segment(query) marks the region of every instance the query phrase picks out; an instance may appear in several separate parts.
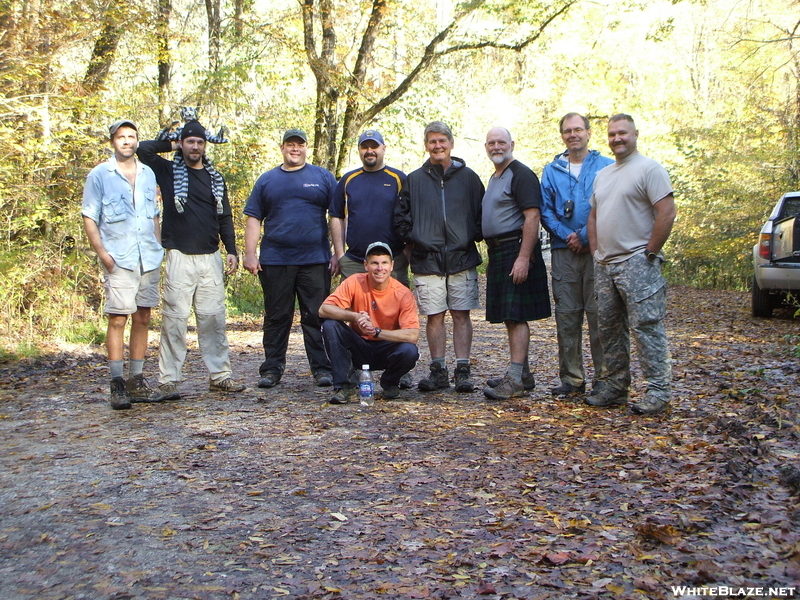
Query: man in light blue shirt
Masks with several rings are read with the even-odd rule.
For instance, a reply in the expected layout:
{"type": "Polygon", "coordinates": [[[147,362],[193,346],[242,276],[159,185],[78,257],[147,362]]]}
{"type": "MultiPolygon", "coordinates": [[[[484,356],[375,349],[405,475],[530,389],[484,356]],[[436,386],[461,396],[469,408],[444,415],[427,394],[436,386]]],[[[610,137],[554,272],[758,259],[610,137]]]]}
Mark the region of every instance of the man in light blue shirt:
{"type": "Polygon", "coordinates": [[[143,378],[143,366],[152,306],[158,305],[160,268],[164,253],[160,240],[160,225],[155,175],[151,169],[137,160],[135,155],[138,144],[138,128],[134,121],[122,119],[109,126],[110,142],[115,154],[92,170],[85,181],[82,208],[84,226],[88,239],[103,267],[108,323],[106,340],[111,377],[110,404],[114,410],[131,408],[131,401],[146,401],[153,394],[143,378]],[[128,315],[131,315],[129,379],[124,380],[123,339],[128,315]]]}

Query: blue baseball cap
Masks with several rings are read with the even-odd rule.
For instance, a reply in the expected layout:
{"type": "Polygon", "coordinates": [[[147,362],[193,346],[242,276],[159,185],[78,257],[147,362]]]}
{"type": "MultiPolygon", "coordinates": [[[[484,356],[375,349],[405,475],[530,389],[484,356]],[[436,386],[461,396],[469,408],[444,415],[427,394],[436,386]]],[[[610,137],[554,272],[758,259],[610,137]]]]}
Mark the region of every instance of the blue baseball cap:
{"type": "Polygon", "coordinates": [[[359,147],[366,141],[371,140],[376,142],[380,145],[385,145],[384,139],[380,133],[376,130],[372,129],[368,129],[363,132],[360,136],[358,142],[359,147]]]}

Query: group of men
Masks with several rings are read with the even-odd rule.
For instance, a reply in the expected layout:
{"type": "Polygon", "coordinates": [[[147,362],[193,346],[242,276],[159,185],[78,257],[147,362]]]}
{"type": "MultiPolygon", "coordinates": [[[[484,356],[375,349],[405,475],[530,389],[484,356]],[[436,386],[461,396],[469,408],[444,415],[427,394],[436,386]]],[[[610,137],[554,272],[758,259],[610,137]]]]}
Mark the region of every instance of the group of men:
{"type": "MultiPolygon", "coordinates": [[[[286,130],[281,143],[282,163],[259,177],[246,203],[244,268],[260,277],[265,309],[259,388],[277,386],[285,370],[289,335],[297,302],[307,358],[316,386],[333,386],[332,405],[355,400],[360,365],[383,371],[380,381],[384,399],[398,397],[418,359],[419,313],[426,315],[426,335],[431,359],[428,375],[417,383],[421,392],[449,388],[452,382],[445,360],[447,342],[446,313],[451,314],[454,357],[453,383],[457,392],[475,391],[471,370],[472,310],[479,307],[477,266],[483,261],[476,244],[483,239],[488,249],[486,320],[505,325],[509,347],[508,369],[503,376],[488,380],[483,393],[496,401],[522,395],[536,385],[529,362],[530,322],[551,316],[546,268],[539,239],[540,222],[551,234],[552,280],[558,336],[560,385],[550,391],[555,395],[583,393],[586,387],[581,345],[584,312],[588,321],[594,369],[592,391],[584,400],[594,406],[627,405],[630,382],[629,327],[633,330],[648,392],[630,408],[648,415],[664,410],[670,398],[670,359],[663,326],[666,300],[660,253],[676,214],[669,178],[662,166],[638,154],[635,124],[629,115],[616,115],[609,120],[608,140],[615,161],[587,149],[591,133],[589,119],[571,112],[558,123],[566,149],[544,168],[542,179],[513,157],[514,141],[506,128],[492,128],[484,146],[495,168],[486,188],[464,160],[453,156],[454,136],[446,124],[435,120],[424,129],[427,162],[408,175],[384,164],[386,145],[378,130],[366,130],[357,140],[362,166],[337,179],[328,171],[307,162],[308,138],[301,129],[286,130]],[[330,294],[331,277],[342,274],[340,286],[330,294]],[[413,274],[414,295],[409,289],[408,266],[413,274]]],[[[234,272],[238,261],[225,181],[204,155],[208,133],[196,120],[186,123],[177,142],[139,142],[136,123],[124,119],[109,127],[114,156],[91,172],[87,180],[83,211],[87,234],[104,267],[109,319],[108,340],[112,408],[128,408],[131,401],[158,401],[179,396],[177,388],[186,351],[186,324],[192,305],[196,314],[199,345],[210,374],[210,389],[233,393],[245,387],[231,378],[225,322],[220,241],[226,248],[225,273],[234,272]],[[150,310],[157,302],[162,245],[167,253],[158,389],[150,390],[141,374],[150,310]],[[127,315],[132,315],[129,378],[123,378],[122,337],[127,315]],[[162,226],[154,194],[159,187],[164,206],[162,226]],[[176,150],[172,162],[157,154],[176,150]]]]}

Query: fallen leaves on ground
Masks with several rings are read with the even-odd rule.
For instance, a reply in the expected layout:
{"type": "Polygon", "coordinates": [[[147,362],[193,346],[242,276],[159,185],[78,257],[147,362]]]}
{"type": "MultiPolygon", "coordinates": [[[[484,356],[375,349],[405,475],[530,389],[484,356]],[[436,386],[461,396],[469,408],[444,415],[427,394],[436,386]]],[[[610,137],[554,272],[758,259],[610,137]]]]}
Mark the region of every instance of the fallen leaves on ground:
{"type": "MultiPolygon", "coordinates": [[[[70,598],[194,599],[333,598],[673,598],[671,585],[790,586],[800,580],[798,366],[790,341],[799,329],[792,319],[752,320],[744,294],[672,288],[668,328],[674,364],[674,400],[669,414],[640,418],[620,409],[600,410],[586,406],[577,397],[553,398],[547,390],[558,382],[554,320],[532,323],[532,362],[538,386],[530,396],[503,403],[485,401],[480,389],[474,394],[404,392],[399,401],[377,403],[373,408],[325,405],[332,389],[314,387],[303,353],[299,326],[292,332],[287,372],[279,387],[226,397],[210,392],[196,343],[192,343],[180,400],[114,412],[108,408],[105,360],[99,352],[66,352],[0,370],[0,500],[4,509],[0,531],[0,597],[43,600],[70,598]]],[[[478,383],[505,372],[505,329],[480,322],[476,313],[472,371],[478,383]]],[[[230,338],[235,375],[255,385],[261,352],[258,323],[231,325],[230,338]]],[[[643,393],[640,373],[634,369],[633,400],[643,393]]],[[[418,381],[428,369],[424,358],[413,373],[418,381]]],[[[147,368],[154,370],[155,343],[147,368]]]]}

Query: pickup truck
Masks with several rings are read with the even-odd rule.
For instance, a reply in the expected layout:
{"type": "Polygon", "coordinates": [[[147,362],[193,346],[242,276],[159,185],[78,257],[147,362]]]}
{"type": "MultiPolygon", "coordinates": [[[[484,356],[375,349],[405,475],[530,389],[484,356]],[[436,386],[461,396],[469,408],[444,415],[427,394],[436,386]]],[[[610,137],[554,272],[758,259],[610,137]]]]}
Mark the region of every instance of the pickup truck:
{"type": "Polygon", "coordinates": [[[761,230],[758,242],[753,249],[754,275],[752,285],[751,309],[754,317],[770,318],[774,309],[782,305],[789,294],[800,296],[800,191],[786,193],[778,202],[761,230]]]}

